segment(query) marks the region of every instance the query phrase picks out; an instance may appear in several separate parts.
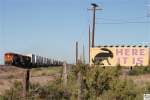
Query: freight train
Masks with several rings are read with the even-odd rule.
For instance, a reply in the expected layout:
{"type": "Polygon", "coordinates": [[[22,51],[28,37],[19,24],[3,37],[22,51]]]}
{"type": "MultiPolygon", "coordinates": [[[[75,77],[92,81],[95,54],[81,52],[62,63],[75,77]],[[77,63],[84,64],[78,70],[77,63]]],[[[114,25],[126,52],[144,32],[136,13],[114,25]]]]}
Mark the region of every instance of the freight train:
{"type": "Polygon", "coordinates": [[[41,67],[56,66],[62,66],[63,62],[58,60],[50,59],[45,57],[34,55],[36,54],[31,54],[25,55],[13,53],[5,53],[4,56],[4,61],[5,65],[12,65],[21,67],[26,68],[32,68],[41,67]]]}

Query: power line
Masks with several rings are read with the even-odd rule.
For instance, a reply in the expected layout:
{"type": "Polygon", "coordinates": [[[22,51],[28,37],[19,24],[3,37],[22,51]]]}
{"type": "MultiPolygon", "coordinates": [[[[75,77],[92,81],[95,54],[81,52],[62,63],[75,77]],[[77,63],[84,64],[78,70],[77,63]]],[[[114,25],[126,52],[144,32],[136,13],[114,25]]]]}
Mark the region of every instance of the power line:
{"type": "Polygon", "coordinates": [[[110,22],[98,23],[95,24],[150,24],[150,21],[146,21],[136,22],[130,22],[126,21],[128,22],[110,22]]]}
{"type": "Polygon", "coordinates": [[[142,16],[140,17],[136,17],[125,19],[118,19],[106,18],[98,18],[96,19],[103,20],[107,20],[116,21],[120,21],[133,20],[137,20],[147,18],[147,16],[142,16]]]}

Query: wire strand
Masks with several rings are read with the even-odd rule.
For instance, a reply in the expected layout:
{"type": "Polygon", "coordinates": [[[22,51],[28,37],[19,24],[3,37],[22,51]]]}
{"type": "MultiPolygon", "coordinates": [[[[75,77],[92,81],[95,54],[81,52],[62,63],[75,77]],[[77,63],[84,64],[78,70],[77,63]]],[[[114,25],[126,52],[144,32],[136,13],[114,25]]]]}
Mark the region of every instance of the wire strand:
{"type": "Polygon", "coordinates": [[[115,22],[114,23],[112,22],[108,22],[104,23],[106,22],[102,23],[95,23],[98,24],[130,24],[134,23],[132,24],[137,23],[142,24],[147,23],[145,24],[150,24],[150,21],[142,21],[144,22],[140,21],[142,22],[117,22],[119,23],[115,22]]]}
{"type": "Polygon", "coordinates": [[[118,19],[106,18],[95,18],[98,19],[107,20],[116,21],[129,20],[135,20],[140,19],[147,18],[147,16],[139,16],[141,17],[137,17],[125,19],[118,19]]]}

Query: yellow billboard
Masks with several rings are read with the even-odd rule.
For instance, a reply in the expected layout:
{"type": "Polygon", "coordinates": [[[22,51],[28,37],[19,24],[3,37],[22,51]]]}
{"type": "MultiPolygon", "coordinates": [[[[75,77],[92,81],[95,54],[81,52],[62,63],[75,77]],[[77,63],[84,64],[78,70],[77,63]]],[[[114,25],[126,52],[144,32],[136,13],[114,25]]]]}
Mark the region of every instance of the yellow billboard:
{"type": "Polygon", "coordinates": [[[118,65],[125,66],[145,66],[149,65],[149,48],[147,47],[138,46],[136,47],[130,46],[132,47],[118,47],[120,46],[114,47],[109,47],[111,46],[106,47],[102,46],[104,47],[98,47],[90,48],[90,65],[95,65],[110,66],[114,66],[118,65]]]}

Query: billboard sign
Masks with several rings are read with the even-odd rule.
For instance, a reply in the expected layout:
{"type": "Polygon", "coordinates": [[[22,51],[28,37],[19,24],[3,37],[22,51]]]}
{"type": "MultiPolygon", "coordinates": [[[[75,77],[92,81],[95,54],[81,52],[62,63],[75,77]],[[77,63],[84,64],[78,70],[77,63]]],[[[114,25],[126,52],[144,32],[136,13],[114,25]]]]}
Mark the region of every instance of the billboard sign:
{"type": "Polygon", "coordinates": [[[93,47],[95,48],[90,48],[90,65],[94,64],[95,65],[112,66],[120,65],[123,66],[145,66],[149,65],[149,48],[147,47],[93,47]]]}

